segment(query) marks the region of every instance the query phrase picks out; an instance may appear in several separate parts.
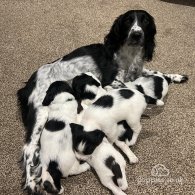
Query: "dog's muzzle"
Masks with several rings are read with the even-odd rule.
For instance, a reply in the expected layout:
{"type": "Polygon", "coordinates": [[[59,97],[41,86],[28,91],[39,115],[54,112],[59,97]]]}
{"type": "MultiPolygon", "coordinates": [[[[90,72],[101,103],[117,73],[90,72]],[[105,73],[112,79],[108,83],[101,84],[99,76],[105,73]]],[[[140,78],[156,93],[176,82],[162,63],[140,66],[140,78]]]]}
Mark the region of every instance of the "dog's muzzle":
{"type": "Polygon", "coordinates": [[[128,45],[133,45],[134,46],[139,45],[143,45],[144,41],[144,33],[141,31],[133,31],[129,34],[128,41],[128,45]]]}

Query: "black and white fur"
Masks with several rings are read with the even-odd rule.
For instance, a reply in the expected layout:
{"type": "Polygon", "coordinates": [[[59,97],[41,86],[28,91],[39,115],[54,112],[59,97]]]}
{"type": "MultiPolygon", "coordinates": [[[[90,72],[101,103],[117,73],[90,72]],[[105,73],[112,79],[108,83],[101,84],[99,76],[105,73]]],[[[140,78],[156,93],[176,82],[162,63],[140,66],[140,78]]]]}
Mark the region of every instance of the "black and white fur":
{"type": "MultiPolygon", "coordinates": [[[[128,145],[118,139],[122,133],[118,129],[118,122],[125,120],[130,127],[133,131],[133,135],[129,145],[133,145],[136,141],[142,127],[140,121],[141,116],[146,108],[148,99],[151,99],[156,102],[156,100],[144,95],[137,90],[124,88],[122,89],[115,89],[110,91],[105,95],[102,96],[98,99],[90,106],[86,109],[81,112],[78,117],[78,123],[82,124],[87,131],[95,129],[101,129],[106,135],[111,143],[115,143],[127,156],[131,164],[132,163],[136,163],[138,160],[134,153],[129,149],[128,145]]],[[[159,105],[163,105],[161,101],[159,101],[159,105]]]]}
{"type": "Polygon", "coordinates": [[[74,78],[72,81],[72,88],[77,99],[79,103],[80,102],[83,109],[85,109],[103,95],[104,95],[107,93],[105,89],[103,89],[101,83],[91,72],[86,72],[88,73],[82,73],[82,74],[75,77],[74,78]]]}
{"type": "Polygon", "coordinates": [[[124,84],[129,88],[132,89],[136,89],[140,91],[142,93],[149,96],[163,101],[164,97],[167,95],[170,82],[171,82],[170,78],[168,78],[165,76],[160,75],[156,74],[152,75],[150,75],[144,76],[144,75],[136,79],[135,81],[131,82],[131,81],[124,84]]]}
{"type": "MultiPolygon", "coordinates": [[[[86,109],[93,103],[97,100],[99,102],[98,98],[102,99],[102,104],[106,99],[103,97],[108,95],[113,94],[114,91],[118,91],[120,94],[120,90],[125,92],[125,89],[117,90],[112,90],[114,89],[110,86],[106,86],[105,88],[112,91],[108,92],[99,85],[100,81],[91,73],[84,73],[74,78],[72,84],[73,89],[76,96],[79,97],[84,109],[86,109]]],[[[118,120],[118,137],[119,141],[125,141],[128,146],[134,145],[137,139],[138,138],[134,135],[133,129],[132,131],[131,127],[126,128],[125,127],[129,124],[125,123],[125,119],[123,117],[122,121],[118,120]],[[125,131],[129,131],[129,128],[132,132],[132,136],[130,138],[127,134],[125,138],[124,136],[129,132],[125,132],[125,131]],[[124,128],[123,130],[121,127],[121,124],[124,128]]],[[[156,99],[139,92],[137,89],[138,86],[137,86],[132,82],[127,83],[130,85],[131,83],[131,88],[135,92],[132,92],[132,93],[136,92],[135,98],[137,98],[137,102],[134,102],[134,107],[139,107],[139,101],[142,103],[144,100],[145,105],[149,103],[156,104],[161,106],[164,104],[160,99],[159,101],[156,99]]],[[[116,93],[114,96],[117,100],[119,103],[124,101],[122,97],[117,97],[116,93]]],[[[118,106],[113,105],[113,107],[115,106],[117,111],[117,107],[118,109],[118,114],[114,112],[115,116],[111,116],[117,118],[117,116],[120,111],[120,106],[116,107],[118,106]]],[[[107,110],[102,109],[102,116],[107,115],[107,110]]],[[[131,106],[126,105],[126,109],[131,109],[131,106]]],[[[79,115],[79,120],[81,120],[82,112],[80,116],[79,115]]],[[[109,103],[108,99],[108,104],[113,101],[111,98],[109,103]]],[[[131,91],[126,90],[126,93],[131,92],[131,91]]],[[[141,86],[139,86],[139,90],[140,89],[141,86]]],[[[94,119],[96,117],[93,117],[93,121],[94,119]]],[[[125,97],[125,93],[123,94],[125,97]]],[[[151,88],[148,89],[151,90],[151,88]]],[[[104,121],[103,118],[102,121],[104,121]]]]}
{"type": "MultiPolygon", "coordinates": [[[[32,161],[36,151],[39,151],[38,142],[40,138],[41,131],[38,130],[42,122],[37,120],[42,109],[42,102],[46,94],[46,92],[50,84],[58,80],[65,80],[67,81],[72,79],[78,75],[89,71],[99,78],[103,86],[105,86],[112,83],[115,78],[123,82],[136,79],[142,72],[144,61],[148,61],[152,60],[155,46],[155,39],[156,29],[153,17],[145,11],[141,10],[131,10],[119,16],[114,22],[109,32],[106,36],[103,44],[94,44],[82,47],[75,50],[69,54],[53,62],[40,67],[36,72],[34,72],[24,87],[17,92],[18,100],[21,106],[22,118],[24,125],[27,131],[26,134],[26,143],[23,150],[24,156],[24,164],[26,173],[30,171],[31,167],[35,166],[32,161]],[[30,163],[27,163],[27,156],[30,163]]],[[[34,191],[33,184],[25,173],[25,187],[29,189],[33,192],[34,191]]],[[[187,80],[187,78],[181,75],[171,76],[173,75],[168,75],[174,80],[176,79],[178,82],[187,80]]]]}
{"type": "Polygon", "coordinates": [[[76,158],[73,149],[72,134],[71,129],[69,124],[75,122],[77,117],[77,108],[78,104],[73,95],[72,90],[66,82],[61,81],[57,81],[51,84],[43,101],[43,105],[48,107],[48,114],[47,121],[42,132],[40,142],[41,148],[40,153],[40,157],[42,164],[42,180],[43,186],[47,192],[52,193],[56,191],[60,194],[64,191],[60,181],[62,177],[66,177],[70,175],[74,175],[82,173],[90,168],[87,163],[81,164],[76,158]]]}
{"type": "Polygon", "coordinates": [[[128,185],[127,183],[125,171],[126,163],[123,156],[109,143],[103,132],[97,129],[92,131],[85,131],[82,125],[75,124],[71,124],[71,126],[73,137],[73,146],[75,150],[76,155],[79,160],[83,160],[90,164],[90,166],[94,168],[102,184],[113,192],[114,195],[124,195],[126,194],[122,191],[127,189],[128,185]]]}

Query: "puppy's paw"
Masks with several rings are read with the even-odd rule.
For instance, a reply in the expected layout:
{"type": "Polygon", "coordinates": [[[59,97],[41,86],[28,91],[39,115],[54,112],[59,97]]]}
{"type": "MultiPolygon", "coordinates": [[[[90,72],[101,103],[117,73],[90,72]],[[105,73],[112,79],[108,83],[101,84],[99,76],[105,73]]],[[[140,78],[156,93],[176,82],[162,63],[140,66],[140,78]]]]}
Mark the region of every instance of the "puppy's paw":
{"type": "Polygon", "coordinates": [[[61,186],[61,188],[59,192],[58,193],[58,194],[62,194],[64,191],[64,187],[61,186]]]}
{"type": "Polygon", "coordinates": [[[134,164],[138,163],[138,158],[135,156],[133,156],[130,158],[129,159],[130,164],[134,164]]]}
{"type": "Polygon", "coordinates": [[[89,164],[85,162],[85,163],[82,164],[83,168],[83,170],[84,172],[90,170],[91,168],[89,164]]]}
{"type": "Polygon", "coordinates": [[[132,139],[128,144],[128,146],[132,146],[135,145],[136,141],[137,140],[132,139]]]}
{"type": "Polygon", "coordinates": [[[126,180],[124,181],[123,177],[122,179],[118,179],[117,182],[120,189],[124,191],[127,190],[128,186],[128,184],[126,180]]]}
{"type": "Polygon", "coordinates": [[[188,77],[187,75],[183,75],[175,74],[172,79],[174,83],[183,83],[187,82],[189,78],[188,77]]]}
{"type": "Polygon", "coordinates": [[[161,100],[157,100],[157,104],[155,105],[159,106],[163,106],[164,104],[165,103],[161,100]]]}

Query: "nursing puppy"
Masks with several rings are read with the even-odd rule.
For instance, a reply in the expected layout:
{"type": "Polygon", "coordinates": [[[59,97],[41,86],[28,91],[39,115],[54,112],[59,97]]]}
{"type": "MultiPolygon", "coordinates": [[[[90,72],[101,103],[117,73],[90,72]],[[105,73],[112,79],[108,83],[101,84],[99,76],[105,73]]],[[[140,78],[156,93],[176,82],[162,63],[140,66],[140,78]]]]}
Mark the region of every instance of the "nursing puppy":
{"type": "Polygon", "coordinates": [[[81,164],[79,162],[76,158],[72,146],[72,135],[70,125],[68,124],[76,121],[77,113],[77,102],[74,97],[72,90],[69,85],[65,82],[61,81],[56,81],[50,85],[42,104],[48,108],[48,117],[43,130],[40,141],[41,148],[40,153],[40,157],[42,164],[42,184],[45,190],[49,193],[59,193],[59,194],[63,192],[63,188],[61,185],[60,178],[82,173],[90,168],[87,163],[81,164]]]}
{"type": "Polygon", "coordinates": [[[142,127],[140,123],[140,119],[142,114],[146,108],[147,103],[150,99],[159,105],[163,105],[163,103],[147,96],[134,89],[130,90],[126,88],[121,89],[113,90],[107,92],[107,94],[102,96],[90,106],[86,109],[81,112],[78,118],[78,123],[84,125],[86,131],[90,131],[94,129],[101,129],[106,135],[111,143],[115,143],[127,156],[129,159],[130,163],[137,163],[138,159],[125,143],[117,139],[121,133],[118,129],[118,122],[125,120],[130,127],[133,131],[132,139],[130,144],[135,144],[135,143],[140,132],[142,127]]]}
{"type": "Polygon", "coordinates": [[[171,83],[171,79],[165,76],[166,75],[155,74],[153,75],[148,75],[146,76],[144,75],[138,78],[134,81],[133,82],[129,82],[125,83],[126,86],[131,89],[136,89],[140,91],[142,93],[149,96],[163,101],[164,97],[167,95],[168,91],[169,84],[171,83]]]}
{"type": "Polygon", "coordinates": [[[126,190],[128,186],[125,171],[126,163],[123,157],[108,141],[103,132],[97,129],[90,131],[85,131],[83,126],[75,123],[70,124],[72,132],[73,138],[73,145],[76,155],[79,160],[83,160],[88,162],[95,170],[102,184],[109,189],[116,195],[126,195],[122,190],[126,190]]]}
{"type": "Polygon", "coordinates": [[[85,109],[94,102],[100,97],[105,94],[106,94],[106,90],[102,88],[101,83],[91,72],[86,72],[88,73],[84,73],[77,76],[72,80],[72,88],[75,94],[77,100],[80,101],[83,108],[84,109],[85,109]]]}
{"type": "MultiPolygon", "coordinates": [[[[102,95],[108,94],[107,93],[107,91],[101,87],[99,80],[91,73],[85,73],[87,74],[82,74],[74,78],[72,83],[72,87],[77,97],[80,98],[81,103],[85,109],[94,102],[102,95]]],[[[118,136],[119,141],[125,141],[128,146],[133,145],[135,144],[136,140],[136,138],[132,139],[133,135],[133,130],[128,126],[127,121],[123,120],[118,122],[118,132],[119,138],[118,136]]],[[[158,101],[146,95],[145,94],[144,96],[146,103],[161,105],[163,105],[163,101],[158,101]]],[[[132,82],[127,85],[130,86],[131,84],[131,88],[135,90],[138,87],[132,82]]],[[[108,91],[113,90],[112,86],[107,86],[105,87],[108,91]]],[[[78,116],[78,120],[80,121],[81,119],[82,114],[78,116]]],[[[138,91],[137,95],[142,97],[143,95],[141,95],[138,91]]],[[[122,82],[120,87],[124,87],[125,86],[122,82]]]]}

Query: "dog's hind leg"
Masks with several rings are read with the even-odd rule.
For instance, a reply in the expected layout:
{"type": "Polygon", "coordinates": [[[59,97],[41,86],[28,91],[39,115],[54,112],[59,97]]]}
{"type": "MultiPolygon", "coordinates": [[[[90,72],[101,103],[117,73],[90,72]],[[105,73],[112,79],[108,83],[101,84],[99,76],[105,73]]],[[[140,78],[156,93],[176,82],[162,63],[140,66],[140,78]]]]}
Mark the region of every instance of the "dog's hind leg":
{"type": "Polygon", "coordinates": [[[114,195],[126,195],[126,193],[121,190],[118,186],[116,186],[112,180],[110,181],[105,181],[101,180],[102,184],[110,190],[111,190],[114,195]]]}
{"type": "Polygon", "coordinates": [[[77,159],[73,165],[73,167],[72,167],[70,172],[69,175],[77,175],[86,171],[90,169],[90,168],[89,164],[85,162],[82,164],[80,164],[80,163],[77,159]]]}
{"type": "Polygon", "coordinates": [[[128,146],[131,146],[135,144],[142,128],[142,126],[140,122],[141,116],[141,115],[138,116],[133,118],[130,116],[128,117],[126,121],[127,121],[127,123],[132,130],[133,130],[133,134],[132,138],[128,144],[128,146]]]}

